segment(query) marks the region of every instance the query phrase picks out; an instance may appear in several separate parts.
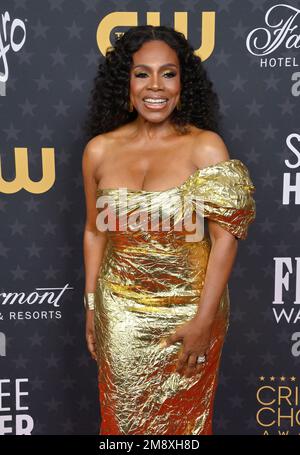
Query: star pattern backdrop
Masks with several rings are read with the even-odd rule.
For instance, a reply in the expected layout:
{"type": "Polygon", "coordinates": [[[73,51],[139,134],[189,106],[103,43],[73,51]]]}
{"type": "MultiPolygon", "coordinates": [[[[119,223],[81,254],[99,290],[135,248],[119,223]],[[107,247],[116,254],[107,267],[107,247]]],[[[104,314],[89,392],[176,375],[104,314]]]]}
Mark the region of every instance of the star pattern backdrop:
{"type": "MultiPolygon", "coordinates": [[[[147,12],[159,12],[161,24],[174,26],[174,12],[188,12],[187,37],[197,50],[202,45],[201,14],[206,11],[215,11],[215,41],[213,51],[204,63],[220,97],[223,135],[231,156],[242,160],[248,167],[254,184],[257,215],[245,241],[240,241],[238,253],[229,283],[231,302],[231,322],[223,350],[214,414],[214,434],[277,434],[282,431],[297,435],[300,430],[295,419],[284,419],[278,424],[278,407],[286,405],[296,413],[299,403],[280,403],[277,395],[281,385],[292,394],[299,383],[300,354],[296,295],[300,293],[299,267],[300,187],[297,170],[300,165],[299,51],[293,43],[292,35],[300,35],[300,1],[288,1],[279,7],[279,2],[264,0],[165,1],[93,0],[2,0],[0,7],[0,77],[0,152],[1,162],[0,201],[1,227],[0,250],[1,270],[0,293],[0,393],[3,399],[0,414],[0,434],[21,434],[24,427],[31,434],[98,434],[100,416],[96,363],[90,358],[85,341],[85,315],[83,307],[84,273],[82,245],[85,211],[81,166],[82,153],[86,140],[82,127],[87,110],[87,102],[101,54],[96,39],[98,24],[112,12],[137,12],[138,24],[147,24],[147,12]],[[39,182],[48,168],[42,166],[42,148],[54,149],[54,182],[45,191],[35,192],[34,182],[39,182]],[[255,55],[255,28],[269,30],[271,43],[275,41],[275,29],[283,26],[292,15],[294,29],[281,36],[280,43],[262,57],[259,50],[267,41],[267,33],[260,32],[255,55]],[[26,177],[26,165],[16,176],[16,149],[27,149],[30,187],[10,186],[9,182],[26,177]],[[282,302],[276,305],[275,290],[282,290],[282,302]],[[19,44],[24,36],[24,43],[18,51],[11,41],[19,44]],[[34,297],[51,292],[49,296],[42,301],[34,297]],[[285,178],[297,188],[290,192],[285,178]],[[281,284],[286,273],[289,279],[288,285],[281,284]],[[9,19],[5,26],[3,18],[7,11],[9,19]],[[265,16],[271,8],[268,26],[265,16]],[[20,397],[20,406],[16,406],[16,397],[20,397]],[[8,293],[15,293],[15,298],[8,298],[8,293]]],[[[124,33],[126,26],[111,29],[110,39],[112,44],[118,33],[124,33]]]]}

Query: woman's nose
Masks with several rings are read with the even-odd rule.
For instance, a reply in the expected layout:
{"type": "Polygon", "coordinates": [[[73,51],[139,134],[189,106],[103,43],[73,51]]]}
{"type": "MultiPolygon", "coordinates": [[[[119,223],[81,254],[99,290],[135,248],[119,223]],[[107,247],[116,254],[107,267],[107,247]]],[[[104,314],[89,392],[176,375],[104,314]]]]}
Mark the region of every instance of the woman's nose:
{"type": "Polygon", "coordinates": [[[155,88],[158,89],[160,87],[161,83],[159,80],[159,76],[157,75],[152,75],[150,79],[150,86],[151,88],[155,88]]]}

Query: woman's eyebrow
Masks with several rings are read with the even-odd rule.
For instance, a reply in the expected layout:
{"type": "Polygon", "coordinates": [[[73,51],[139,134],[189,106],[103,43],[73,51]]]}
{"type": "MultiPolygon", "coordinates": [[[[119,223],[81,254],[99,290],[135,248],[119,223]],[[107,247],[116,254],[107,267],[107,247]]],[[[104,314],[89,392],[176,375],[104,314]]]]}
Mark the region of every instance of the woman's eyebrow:
{"type": "MultiPolygon", "coordinates": [[[[132,68],[142,67],[146,68],[151,69],[151,66],[143,64],[137,64],[139,65],[134,65],[134,67],[132,68]]],[[[166,63],[168,64],[164,64],[159,67],[161,68],[166,67],[173,66],[177,68],[177,65],[172,63],[166,63]]]]}

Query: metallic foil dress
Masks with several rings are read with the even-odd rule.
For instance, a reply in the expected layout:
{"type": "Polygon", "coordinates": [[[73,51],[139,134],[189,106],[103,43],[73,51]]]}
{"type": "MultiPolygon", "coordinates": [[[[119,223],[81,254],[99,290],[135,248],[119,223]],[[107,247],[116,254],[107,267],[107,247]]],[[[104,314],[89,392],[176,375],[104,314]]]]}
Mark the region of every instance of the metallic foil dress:
{"type": "Polygon", "coordinates": [[[124,196],[119,189],[97,189],[98,218],[107,208],[106,215],[113,213],[116,224],[107,229],[108,241],[98,275],[95,308],[95,331],[98,360],[98,377],[101,418],[99,435],[212,435],[212,418],[221,352],[229,323],[229,294],[227,285],[221,298],[214,322],[207,358],[199,373],[188,378],[175,371],[178,357],[182,349],[182,341],[164,348],[160,343],[180,325],[193,317],[196,311],[204,282],[211,246],[207,223],[208,218],[217,222],[224,228],[240,239],[246,239],[248,226],[256,217],[256,206],[252,194],[255,190],[246,166],[239,159],[229,159],[195,172],[181,185],[163,191],[127,190],[124,196]],[[186,228],[179,230],[178,226],[184,217],[190,216],[193,221],[197,212],[202,214],[203,237],[199,239],[190,237],[191,231],[186,228]],[[139,221],[150,218],[150,206],[162,210],[158,228],[152,229],[150,224],[138,224],[134,214],[139,211],[139,221]],[[169,219],[169,226],[162,228],[163,219],[169,219]],[[126,225],[123,216],[127,216],[126,225]]]}

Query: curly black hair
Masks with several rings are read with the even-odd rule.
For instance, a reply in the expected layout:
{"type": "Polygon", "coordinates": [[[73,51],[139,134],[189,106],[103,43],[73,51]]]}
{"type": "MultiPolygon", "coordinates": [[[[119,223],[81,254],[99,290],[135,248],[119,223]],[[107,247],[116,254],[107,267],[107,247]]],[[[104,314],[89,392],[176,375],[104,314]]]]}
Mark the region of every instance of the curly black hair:
{"type": "Polygon", "coordinates": [[[130,28],[121,36],[117,39],[114,46],[108,47],[106,51],[105,61],[101,57],[88,104],[88,113],[84,125],[84,129],[89,139],[99,134],[113,130],[118,127],[134,120],[138,115],[135,109],[131,112],[128,110],[130,79],[130,71],[133,61],[132,56],[145,42],[153,40],[161,40],[168,44],[177,54],[180,65],[181,91],[180,99],[181,105],[181,110],[174,109],[169,119],[179,133],[184,134],[188,131],[188,125],[193,124],[199,128],[213,131],[219,133],[219,123],[220,117],[218,97],[213,88],[213,84],[209,78],[200,57],[196,55],[194,50],[183,34],[171,27],[165,26],[140,25],[130,28]]]}

